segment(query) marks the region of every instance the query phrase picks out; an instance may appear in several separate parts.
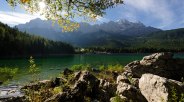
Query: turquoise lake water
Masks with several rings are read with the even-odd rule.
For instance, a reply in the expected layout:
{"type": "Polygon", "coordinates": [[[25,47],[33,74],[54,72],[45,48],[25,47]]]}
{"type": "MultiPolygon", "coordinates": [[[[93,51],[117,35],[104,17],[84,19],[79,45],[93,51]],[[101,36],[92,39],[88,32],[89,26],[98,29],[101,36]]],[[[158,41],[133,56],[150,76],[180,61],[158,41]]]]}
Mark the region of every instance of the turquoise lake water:
{"type": "MultiPolygon", "coordinates": [[[[50,57],[46,57],[34,58],[35,60],[36,65],[38,66],[41,71],[40,76],[41,79],[46,79],[57,76],[64,68],[68,68],[74,65],[81,64],[101,65],[104,64],[119,64],[124,65],[124,66],[132,61],[137,60],[141,60],[143,56],[148,55],[150,54],[142,54],[138,53],[130,54],[126,53],[124,54],[92,54],[86,55],[88,54],[68,55],[54,56],[50,57]]],[[[16,77],[10,82],[17,83],[21,83],[27,81],[31,78],[31,75],[27,74],[28,69],[29,65],[29,61],[28,63],[29,58],[18,58],[16,59],[0,59],[0,67],[15,67],[19,68],[19,71],[16,77]]],[[[175,54],[175,57],[184,58],[184,54],[180,53],[181,54],[175,54]]]]}

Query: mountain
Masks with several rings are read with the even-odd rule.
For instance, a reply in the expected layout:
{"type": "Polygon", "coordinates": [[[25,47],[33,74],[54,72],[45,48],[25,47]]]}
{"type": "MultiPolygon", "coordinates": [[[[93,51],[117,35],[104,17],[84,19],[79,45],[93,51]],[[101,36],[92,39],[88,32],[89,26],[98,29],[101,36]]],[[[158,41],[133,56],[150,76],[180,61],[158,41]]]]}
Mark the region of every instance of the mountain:
{"type": "Polygon", "coordinates": [[[24,33],[20,31],[16,28],[12,28],[7,25],[4,24],[0,22],[0,58],[2,57],[6,57],[23,56],[27,56],[42,55],[55,54],[59,54],[74,53],[74,50],[72,46],[68,44],[65,43],[48,40],[44,38],[37,36],[29,35],[29,34],[24,32],[24,33]]]}
{"type": "Polygon", "coordinates": [[[144,51],[139,51],[142,52],[150,52],[147,50],[164,51],[168,51],[179,52],[183,52],[184,50],[184,28],[180,28],[180,29],[169,30],[156,32],[150,33],[149,35],[145,35],[137,37],[131,42],[129,42],[129,45],[131,45],[127,48],[131,49],[135,49],[138,50],[136,49],[146,50],[144,51]]]}
{"type": "Polygon", "coordinates": [[[180,29],[175,29],[171,30],[161,31],[156,33],[152,33],[146,36],[147,37],[154,39],[159,39],[162,40],[160,39],[165,40],[170,40],[168,39],[172,40],[170,39],[175,40],[173,39],[178,40],[184,40],[184,28],[178,28],[180,29]]]}
{"type": "Polygon", "coordinates": [[[17,25],[17,28],[22,31],[25,31],[29,33],[34,35],[38,35],[43,37],[57,41],[63,41],[71,44],[78,47],[92,47],[96,46],[105,47],[124,47],[128,46],[127,41],[135,40],[131,38],[133,38],[137,36],[147,35],[153,32],[157,32],[162,30],[155,28],[146,26],[140,22],[131,22],[127,20],[110,21],[110,22],[99,24],[92,25],[87,23],[80,23],[80,27],[77,31],[64,33],[62,32],[60,27],[57,24],[53,25],[51,21],[42,20],[38,18],[33,20],[25,24],[23,24],[17,25]]]}

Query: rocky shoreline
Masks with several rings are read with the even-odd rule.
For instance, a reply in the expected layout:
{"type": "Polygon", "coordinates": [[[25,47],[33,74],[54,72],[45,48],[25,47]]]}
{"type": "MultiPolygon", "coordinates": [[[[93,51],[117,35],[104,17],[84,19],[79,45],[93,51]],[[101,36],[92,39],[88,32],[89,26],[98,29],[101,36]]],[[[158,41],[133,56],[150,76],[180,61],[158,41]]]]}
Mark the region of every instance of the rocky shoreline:
{"type": "MultiPolygon", "coordinates": [[[[113,76],[113,80],[109,80],[105,78],[97,77],[98,70],[86,71],[82,71],[74,72],[68,69],[63,72],[63,77],[59,77],[52,80],[45,80],[35,83],[30,84],[22,87],[21,88],[17,86],[12,93],[7,97],[3,97],[2,91],[6,88],[0,87],[0,102],[29,102],[31,98],[27,98],[26,95],[30,93],[26,92],[22,92],[22,90],[29,90],[38,91],[44,87],[44,92],[42,89],[41,95],[45,95],[46,98],[40,98],[42,102],[173,102],[183,100],[180,102],[184,102],[184,83],[182,82],[184,77],[184,59],[173,58],[173,53],[156,53],[145,57],[141,60],[132,62],[125,66],[123,72],[117,72],[105,73],[113,76]],[[63,89],[54,94],[49,91],[58,87],[63,89]],[[12,94],[17,92],[18,94],[17,96],[12,94]]],[[[4,95],[6,95],[8,91],[5,90],[4,95]]]]}

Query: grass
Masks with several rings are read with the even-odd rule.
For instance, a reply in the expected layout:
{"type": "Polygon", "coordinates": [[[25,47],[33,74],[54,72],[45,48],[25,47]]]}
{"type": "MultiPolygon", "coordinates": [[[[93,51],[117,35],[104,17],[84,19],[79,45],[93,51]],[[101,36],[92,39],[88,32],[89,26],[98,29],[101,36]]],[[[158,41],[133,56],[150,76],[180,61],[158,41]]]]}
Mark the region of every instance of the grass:
{"type": "Polygon", "coordinates": [[[74,71],[88,70],[91,71],[92,70],[92,66],[88,64],[79,64],[77,65],[73,65],[70,69],[74,71]]]}
{"type": "Polygon", "coordinates": [[[70,69],[74,71],[86,70],[91,71],[93,70],[91,69],[98,69],[100,71],[110,71],[111,72],[116,71],[120,72],[121,71],[122,73],[123,69],[124,66],[123,66],[119,64],[111,65],[112,64],[106,65],[99,65],[93,66],[89,64],[80,64],[78,65],[73,65],[70,69]]]}
{"type": "Polygon", "coordinates": [[[118,64],[114,65],[106,65],[108,66],[101,65],[104,66],[104,69],[100,69],[101,67],[100,65],[99,69],[102,71],[107,71],[114,72],[112,71],[122,72],[124,67],[125,66],[119,65],[121,64],[118,64]]]}

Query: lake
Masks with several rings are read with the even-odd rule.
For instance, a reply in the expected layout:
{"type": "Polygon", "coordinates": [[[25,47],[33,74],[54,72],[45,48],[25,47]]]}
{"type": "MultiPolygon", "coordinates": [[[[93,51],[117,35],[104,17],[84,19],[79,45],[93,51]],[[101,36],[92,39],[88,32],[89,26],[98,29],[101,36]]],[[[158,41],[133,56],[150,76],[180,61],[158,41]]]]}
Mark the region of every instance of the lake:
{"type": "MultiPolygon", "coordinates": [[[[104,64],[118,64],[125,65],[131,62],[131,61],[138,60],[142,59],[142,57],[150,54],[142,54],[138,53],[130,54],[127,53],[123,54],[86,54],[68,55],[54,56],[46,57],[34,58],[35,60],[36,65],[40,68],[41,71],[40,76],[41,79],[45,79],[53,77],[56,77],[63,69],[68,68],[74,65],[81,64],[101,65],[104,64]]],[[[9,82],[14,83],[20,83],[27,82],[29,79],[30,81],[31,75],[29,74],[27,74],[29,65],[29,61],[28,63],[29,58],[18,58],[16,59],[0,59],[0,67],[15,67],[19,68],[19,71],[15,78],[11,81],[9,82]]],[[[180,53],[181,54],[175,54],[175,57],[184,58],[184,54],[180,53]]]]}

